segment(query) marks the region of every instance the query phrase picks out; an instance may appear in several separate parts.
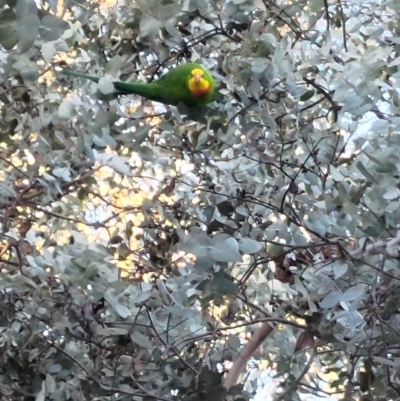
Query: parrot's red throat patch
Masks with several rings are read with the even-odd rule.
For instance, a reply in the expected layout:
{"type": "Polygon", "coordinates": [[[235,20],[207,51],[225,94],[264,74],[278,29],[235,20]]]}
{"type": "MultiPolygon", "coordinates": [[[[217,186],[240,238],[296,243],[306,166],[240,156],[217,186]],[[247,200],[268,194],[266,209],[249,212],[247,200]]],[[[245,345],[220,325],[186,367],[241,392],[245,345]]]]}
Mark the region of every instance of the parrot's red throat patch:
{"type": "Polygon", "coordinates": [[[190,89],[192,94],[197,97],[201,97],[207,95],[209,92],[209,88],[205,89],[194,89],[196,90],[190,89]]]}
{"type": "Polygon", "coordinates": [[[210,84],[204,77],[204,73],[202,69],[196,68],[191,71],[191,77],[188,82],[189,89],[193,95],[193,96],[197,97],[201,97],[206,95],[209,93],[210,89],[210,84]]]}

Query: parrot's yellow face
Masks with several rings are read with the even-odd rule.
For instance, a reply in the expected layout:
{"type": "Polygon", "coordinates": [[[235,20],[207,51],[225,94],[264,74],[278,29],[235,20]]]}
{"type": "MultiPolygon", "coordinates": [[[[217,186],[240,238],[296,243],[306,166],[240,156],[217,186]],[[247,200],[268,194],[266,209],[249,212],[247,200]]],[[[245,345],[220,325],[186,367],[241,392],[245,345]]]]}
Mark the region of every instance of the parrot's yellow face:
{"type": "Polygon", "coordinates": [[[204,71],[198,68],[196,68],[191,71],[191,77],[188,82],[188,85],[191,92],[194,96],[199,97],[206,95],[209,91],[210,89],[210,84],[204,77],[204,71]]]}

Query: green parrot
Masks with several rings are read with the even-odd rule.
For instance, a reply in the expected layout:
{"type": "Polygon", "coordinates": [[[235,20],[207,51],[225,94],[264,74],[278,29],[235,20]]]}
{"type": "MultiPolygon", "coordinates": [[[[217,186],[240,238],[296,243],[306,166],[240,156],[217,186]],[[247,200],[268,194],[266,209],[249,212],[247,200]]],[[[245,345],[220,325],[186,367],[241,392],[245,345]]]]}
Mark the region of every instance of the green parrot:
{"type": "MultiPolygon", "coordinates": [[[[182,105],[191,111],[196,111],[201,109],[214,100],[215,82],[209,71],[202,65],[195,63],[186,63],[178,66],[161,77],[157,80],[150,83],[130,82],[123,82],[117,81],[113,83],[117,95],[137,94],[147,99],[165,104],[177,106],[182,105]]],[[[99,77],[84,74],[63,69],[62,74],[70,76],[84,78],[92,81],[98,83],[100,79],[99,77]]]]}

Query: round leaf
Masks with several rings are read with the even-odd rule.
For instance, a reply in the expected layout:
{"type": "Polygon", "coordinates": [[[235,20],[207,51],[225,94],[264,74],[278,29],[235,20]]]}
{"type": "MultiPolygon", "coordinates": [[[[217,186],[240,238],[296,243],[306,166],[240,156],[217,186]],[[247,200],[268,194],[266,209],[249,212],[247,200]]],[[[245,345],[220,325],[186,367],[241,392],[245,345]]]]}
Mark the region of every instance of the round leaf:
{"type": "Polygon", "coordinates": [[[230,238],[222,239],[218,237],[215,237],[211,247],[209,251],[209,255],[217,262],[238,262],[242,261],[242,257],[239,252],[239,247],[238,243],[234,238],[230,238]]]}
{"type": "Polygon", "coordinates": [[[241,252],[244,253],[251,254],[259,252],[262,248],[263,246],[260,242],[253,240],[249,238],[243,238],[239,240],[239,247],[241,252]]]}
{"type": "Polygon", "coordinates": [[[46,15],[41,19],[40,24],[40,35],[43,40],[48,41],[54,41],[59,39],[65,31],[69,28],[69,24],[65,21],[53,15],[46,15]]]}

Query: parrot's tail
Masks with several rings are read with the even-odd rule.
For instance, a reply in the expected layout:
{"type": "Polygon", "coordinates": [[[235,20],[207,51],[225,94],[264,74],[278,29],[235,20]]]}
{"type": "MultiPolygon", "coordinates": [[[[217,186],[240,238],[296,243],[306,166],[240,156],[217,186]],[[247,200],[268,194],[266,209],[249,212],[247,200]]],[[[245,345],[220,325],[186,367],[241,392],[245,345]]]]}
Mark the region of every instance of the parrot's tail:
{"type": "Polygon", "coordinates": [[[163,102],[163,99],[160,93],[159,89],[155,83],[149,83],[127,82],[122,82],[118,81],[113,83],[117,93],[123,95],[134,94],[139,95],[145,98],[150,100],[159,102],[163,102]]]}
{"type": "MultiPolygon", "coordinates": [[[[147,99],[163,103],[164,99],[162,95],[162,91],[156,83],[148,83],[128,82],[114,81],[113,84],[115,89],[115,93],[119,95],[125,95],[134,94],[139,95],[147,99]]],[[[62,74],[75,77],[87,79],[92,81],[98,83],[100,79],[99,77],[76,72],[68,70],[63,70],[62,74]]]]}

